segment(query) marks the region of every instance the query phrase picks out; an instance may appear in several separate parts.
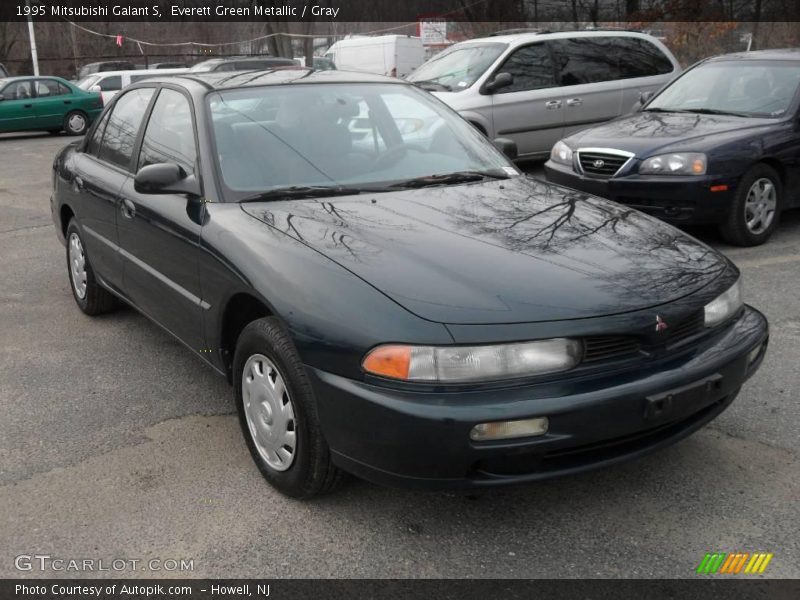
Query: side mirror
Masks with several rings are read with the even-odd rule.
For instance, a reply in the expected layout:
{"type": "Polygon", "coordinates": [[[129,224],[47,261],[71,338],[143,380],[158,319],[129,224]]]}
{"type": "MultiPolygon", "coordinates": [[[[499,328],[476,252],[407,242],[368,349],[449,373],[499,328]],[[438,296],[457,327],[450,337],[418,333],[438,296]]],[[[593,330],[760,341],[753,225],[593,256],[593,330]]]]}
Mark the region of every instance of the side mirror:
{"type": "Polygon", "coordinates": [[[174,163],[160,163],[143,167],[139,170],[134,179],[134,189],[140,194],[184,194],[197,197],[201,195],[199,183],[194,175],[188,175],[182,167],[174,163]]]}
{"type": "Polygon", "coordinates": [[[103,91],[102,90],[101,86],[97,85],[93,85],[89,90],[91,92],[96,93],[100,93],[103,91]]]}
{"type": "Polygon", "coordinates": [[[513,161],[518,158],[518,150],[516,142],[508,138],[495,138],[492,142],[496,148],[500,150],[506,157],[513,161]]]}
{"type": "Polygon", "coordinates": [[[514,80],[513,75],[507,72],[501,72],[496,75],[492,81],[488,82],[485,86],[485,90],[490,93],[492,93],[502,88],[513,84],[514,80]]]}
{"type": "Polygon", "coordinates": [[[651,91],[646,91],[644,92],[640,92],[639,97],[639,104],[640,106],[644,106],[649,100],[653,98],[655,92],[651,91]]]}

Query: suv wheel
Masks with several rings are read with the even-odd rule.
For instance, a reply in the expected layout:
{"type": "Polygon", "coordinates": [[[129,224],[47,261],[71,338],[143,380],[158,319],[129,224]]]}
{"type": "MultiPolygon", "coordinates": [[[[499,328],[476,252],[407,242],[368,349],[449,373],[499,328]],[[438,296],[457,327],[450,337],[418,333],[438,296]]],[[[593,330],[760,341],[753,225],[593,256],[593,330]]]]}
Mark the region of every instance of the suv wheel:
{"type": "Polygon", "coordinates": [[[779,221],[782,197],[782,189],[780,177],[773,168],[765,164],[759,164],[750,169],[743,177],[738,187],[730,213],[721,230],[723,236],[729,243],[740,246],[753,246],[762,244],[767,241],[777,226],[779,221]]]}
{"type": "Polygon", "coordinates": [[[316,405],[312,387],[296,349],[277,318],[267,317],[252,322],[243,330],[237,343],[234,359],[234,379],[237,408],[241,427],[249,450],[263,476],[280,492],[296,498],[307,498],[333,490],[342,480],[342,472],[332,464],[328,446],[322,435],[317,416],[316,405]]]}
{"type": "Polygon", "coordinates": [[[69,279],[74,298],[81,311],[88,315],[93,316],[107,312],[114,308],[116,302],[114,296],[98,284],[86,253],[77,222],[74,218],[69,223],[66,234],[67,243],[66,254],[69,279]]]}

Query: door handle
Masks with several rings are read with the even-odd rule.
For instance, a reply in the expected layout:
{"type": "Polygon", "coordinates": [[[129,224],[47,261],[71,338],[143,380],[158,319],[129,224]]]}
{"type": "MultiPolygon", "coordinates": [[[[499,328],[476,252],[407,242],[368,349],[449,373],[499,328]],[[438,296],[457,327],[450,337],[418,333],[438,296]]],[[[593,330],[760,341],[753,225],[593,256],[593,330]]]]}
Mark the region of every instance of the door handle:
{"type": "Polygon", "coordinates": [[[566,101],[567,106],[573,107],[574,106],[578,106],[582,105],[582,99],[580,98],[571,98],[566,101]]]}
{"type": "Polygon", "coordinates": [[[66,105],[70,105],[71,104],[71,100],[64,100],[64,104],[66,105]]]}
{"type": "Polygon", "coordinates": [[[557,109],[561,108],[562,104],[561,100],[550,100],[552,101],[547,101],[545,104],[546,109],[551,110],[557,109]]]}
{"type": "Polygon", "coordinates": [[[22,106],[25,108],[31,108],[34,106],[31,104],[26,104],[22,106]]]}
{"type": "Polygon", "coordinates": [[[120,206],[121,211],[124,217],[131,219],[135,216],[136,209],[134,204],[130,200],[126,199],[122,199],[120,206]]]}

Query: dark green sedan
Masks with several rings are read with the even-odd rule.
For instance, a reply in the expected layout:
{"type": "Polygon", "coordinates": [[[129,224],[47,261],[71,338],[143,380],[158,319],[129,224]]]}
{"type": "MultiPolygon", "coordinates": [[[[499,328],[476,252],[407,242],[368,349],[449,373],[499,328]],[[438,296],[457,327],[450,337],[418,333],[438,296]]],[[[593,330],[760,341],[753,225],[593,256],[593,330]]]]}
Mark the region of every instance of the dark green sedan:
{"type": "Polygon", "coordinates": [[[54,134],[64,131],[71,135],[82,135],[103,110],[103,101],[100,94],[84,91],[64,79],[49,76],[45,77],[16,77],[0,79],[0,133],[7,132],[41,130],[48,131],[54,134]]]}

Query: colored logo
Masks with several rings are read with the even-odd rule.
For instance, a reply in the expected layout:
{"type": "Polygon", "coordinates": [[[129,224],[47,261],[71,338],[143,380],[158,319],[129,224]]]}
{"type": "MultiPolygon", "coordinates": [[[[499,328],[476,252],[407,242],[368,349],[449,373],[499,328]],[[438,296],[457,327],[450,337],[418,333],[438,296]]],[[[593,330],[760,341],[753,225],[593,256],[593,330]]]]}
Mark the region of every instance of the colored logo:
{"type": "Polygon", "coordinates": [[[657,315],[656,318],[656,323],[655,330],[656,332],[660,332],[667,329],[668,327],[667,323],[659,316],[661,315],[657,315]]]}
{"type": "Polygon", "coordinates": [[[764,573],[769,563],[773,557],[773,553],[706,553],[703,559],[697,568],[695,573],[702,574],[759,574],[764,573]]]}

